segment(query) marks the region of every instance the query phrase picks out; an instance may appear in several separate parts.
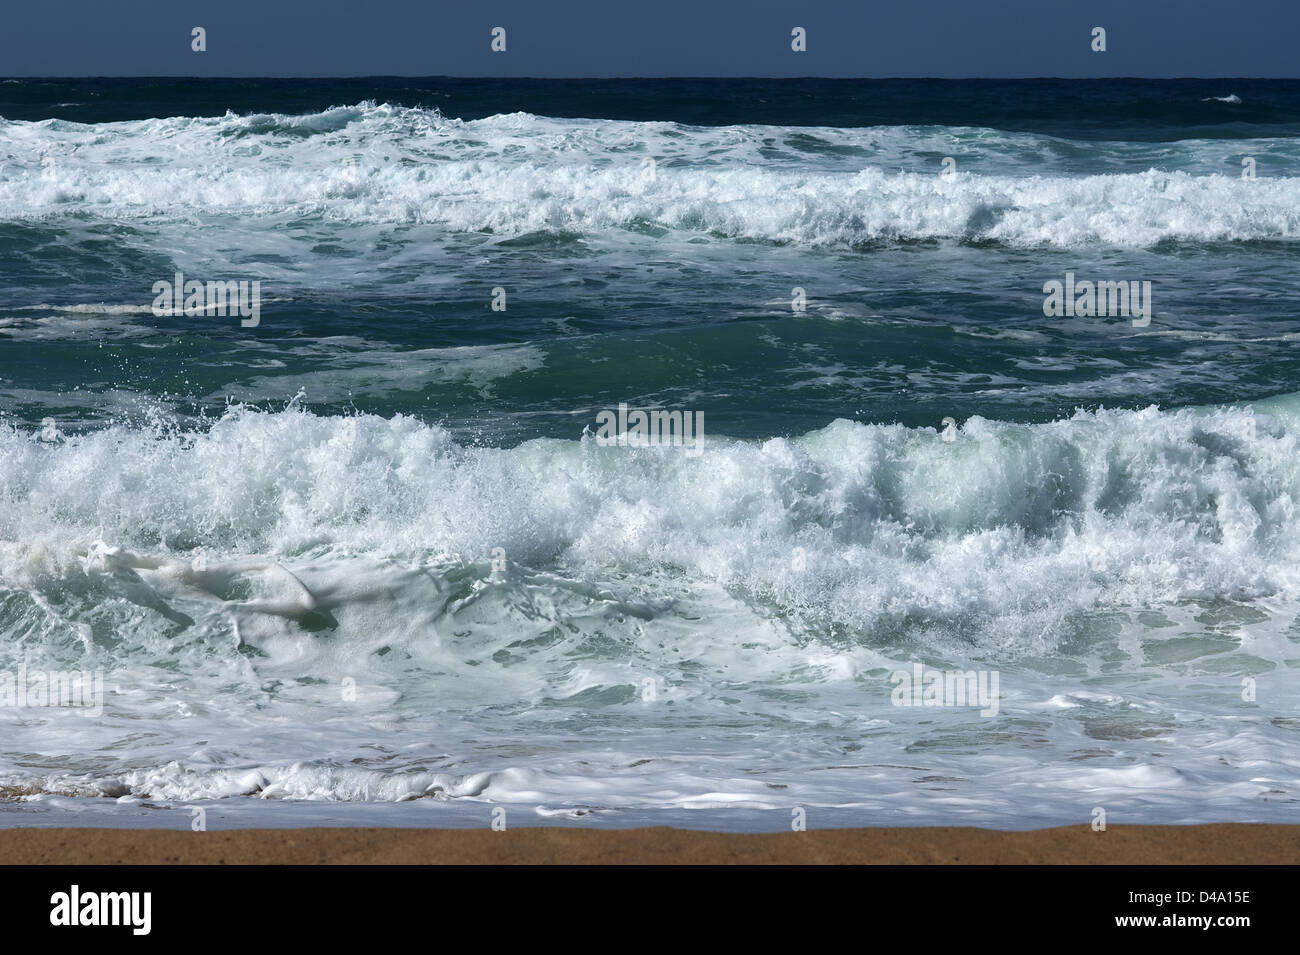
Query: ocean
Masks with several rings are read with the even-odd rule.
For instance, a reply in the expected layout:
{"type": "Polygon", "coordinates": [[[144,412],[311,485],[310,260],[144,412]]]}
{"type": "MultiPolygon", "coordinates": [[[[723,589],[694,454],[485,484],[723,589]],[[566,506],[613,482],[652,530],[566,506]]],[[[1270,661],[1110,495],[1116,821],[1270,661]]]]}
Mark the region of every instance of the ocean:
{"type": "Polygon", "coordinates": [[[1300,810],[1300,80],[495,80],[393,78],[345,80],[0,80],[0,826],[673,825],[747,832],[811,826],[1293,822],[1300,810]],[[638,411],[663,427],[637,441],[638,411]],[[79,675],[72,699],[50,689],[79,675]]]}

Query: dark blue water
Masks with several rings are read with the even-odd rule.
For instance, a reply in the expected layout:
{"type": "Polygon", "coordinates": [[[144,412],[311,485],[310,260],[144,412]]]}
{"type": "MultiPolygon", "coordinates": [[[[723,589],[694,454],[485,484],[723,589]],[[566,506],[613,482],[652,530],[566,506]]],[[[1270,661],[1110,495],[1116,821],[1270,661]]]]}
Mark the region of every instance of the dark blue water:
{"type": "Polygon", "coordinates": [[[25,341],[22,361],[8,361],[0,405],[30,423],[52,415],[74,428],[132,410],[131,396],[152,396],[183,417],[217,411],[226,400],[285,401],[310,380],[307,399],[322,410],[407,411],[497,440],[578,434],[572,415],[620,401],[702,409],[724,434],[797,434],[841,416],[933,426],[944,416],[1044,421],[1082,407],[1172,406],[1263,397],[1291,390],[1296,350],[1286,337],[1294,317],[1297,141],[1300,89],[1293,81],[510,81],[382,79],[350,81],[29,80],[0,83],[5,150],[0,230],[0,292],[7,339],[25,341]],[[82,315],[68,335],[50,332],[73,305],[148,306],[153,282],[185,270],[201,280],[259,279],[272,302],[255,330],[217,321],[82,315]],[[1042,285],[1069,272],[1099,280],[1150,280],[1157,320],[1141,330],[1116,320],[1044,318],[1042,285]],[[366,372],[379,354],[433,355],[464,347],[497,349],[469,375],[418,357],[404,381],[366,372]],[[527,346],[534,358],[487,380],[485,363],[527,346]],[[806,289],[808,311],[791,310],[792,288],[806,289]],[[1244,156],[1256,159],[1257,180],[1240,180],[1244,156]],[[505,313],[489,309],[496,287],[507,290],[505,313]],[[940,179],[945,155],[956,161],[956,179],[940,179]],[[86,399],[87,389],[114,393],[112,403],[86,399]]]}

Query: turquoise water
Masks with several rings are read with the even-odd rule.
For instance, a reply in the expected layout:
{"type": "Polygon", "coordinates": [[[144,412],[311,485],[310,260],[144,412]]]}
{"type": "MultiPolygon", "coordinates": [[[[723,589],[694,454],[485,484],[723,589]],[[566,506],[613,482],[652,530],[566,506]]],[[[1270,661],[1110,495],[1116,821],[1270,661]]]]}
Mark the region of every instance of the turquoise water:
{"type": "Polygon", "coordinates": [[[840,822],[1024,824],[1086,820],[1095,805],[1147,822],[1289,819],[1296,801],[1296,306],[1300,193],[1300,83],[1293,81],[926,82],[922,81],[8,81],[0,94],[0,667],[102,668],[110,688],[101,719],[63,709],[1,708],[0,791],[53,816],[104,804],[319,800],[373,803],[382,822],[407,821],[396,804],[511,806],[540,822],[572,815],[636,822],[667,813],[818,809],[840,822]],[[890,674],[915,663],[1000,674],[1000,712],[892,706],[890,674]],[[703,415],[703,447],[602,447],[597,415],[623,404],[703,415]],[[1150,282],[1150,315],[1045,316],[1045,285],[1077,280],[1150,282]],[[258,317],[157,314],[154,286],[184,279],[259,282],[258,317]]]}

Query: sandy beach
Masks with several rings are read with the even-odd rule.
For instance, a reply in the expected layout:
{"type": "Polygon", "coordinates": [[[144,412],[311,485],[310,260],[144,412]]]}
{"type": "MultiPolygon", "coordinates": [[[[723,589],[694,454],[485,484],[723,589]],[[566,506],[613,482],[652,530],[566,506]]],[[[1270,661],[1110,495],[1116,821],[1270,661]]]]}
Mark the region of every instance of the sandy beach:
{"type": "Polygon", "coordinates": [[[0,831],[0,864],[187,864],[210,865],[251,864],[1047,864],[1294,864],[1300,860],[1300,825],[1215,824],[1186,826],[1111,826],[1104,833],[1078,826],[1019,832],[953,827],[843,829],[765,834],[734,834],[661,828],[606,830],[523,828],[506,831],[351,828],[195,832],[162,830],[62,829],[19,829],[0,831]]]}

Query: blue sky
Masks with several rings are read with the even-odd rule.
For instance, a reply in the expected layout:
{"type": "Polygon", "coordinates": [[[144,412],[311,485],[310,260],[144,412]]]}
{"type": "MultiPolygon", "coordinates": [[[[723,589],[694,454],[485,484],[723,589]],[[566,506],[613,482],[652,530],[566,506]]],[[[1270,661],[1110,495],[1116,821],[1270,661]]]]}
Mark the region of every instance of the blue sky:
{"type": "Polygon", "coordinates": [[[910,77],[1295,76],[1300,73],[1300,0],[911,0],[804,0],[800,2],[680,0],[472,0],[456,4],[427,0],[48,0],[27,4],[9,0],[0,16],[0,75],[360,76],[365,75],[544,76],[821,76],[910,77]],[[207,29],[208,52],[191,52],[190,30],[196,25],[207,29]],[[806,27],[809,47],[803,54],[790,51],[790,30],[806,27]],[[1107,29],[1107,52],[1090,50],[1091,29],[1099,25],[1107,29]],[[506,27],[507,52],[490,51],[491,29],[506,27]]]}

